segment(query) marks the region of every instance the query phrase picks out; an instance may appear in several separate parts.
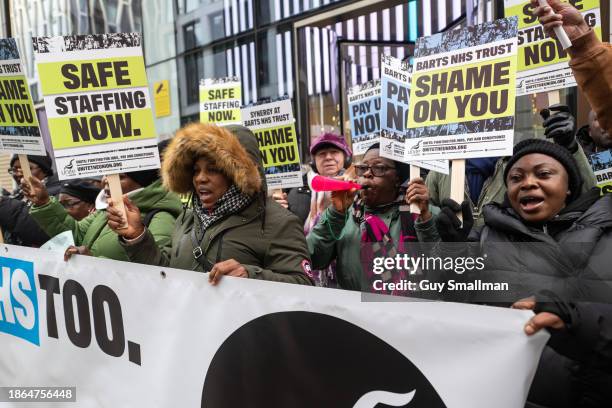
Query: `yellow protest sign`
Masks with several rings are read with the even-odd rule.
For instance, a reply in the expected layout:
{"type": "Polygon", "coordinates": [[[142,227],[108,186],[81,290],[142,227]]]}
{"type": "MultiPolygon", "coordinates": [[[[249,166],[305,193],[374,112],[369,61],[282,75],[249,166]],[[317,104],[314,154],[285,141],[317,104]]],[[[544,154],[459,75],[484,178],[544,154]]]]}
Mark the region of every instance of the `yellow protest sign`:
{"type": "MultiPolygon", "coordinates": [[[[560,42],[547,36],[537,17],[533,13],[533,8],[529,0],[505,0],[505,17],[517,16],[519,22],[518,29],[518,51],[517,96],[577,86],[568,64],[569,58],[568,52],[563,49],[560,42]]],[[[601,14],[599,0],[566,0],[580,11],[588,25],[594,30],[598,38],[602,39],[601,14]]]]}
{"type": "Polygon", "coordinates": [[[215,123],[220,125],[241,124],[241,87],[240,80],[234,76],[229,78],[207,79],[202,81],[200,85],[200,121],[204,123],[215,123]]]}
{"type": "Polygon", "coordinates": [[[51,138],[60,179],[80,177],[159,168],[159,157],[156,144],[157,139],[149,97],[149,91],[142,53],[140,33],[114,33],[113,34],[48,37],[37,37],[33,39],[36,61],[42,88],[51,138]]]}
{"type": "Polygon", "coordinates": [[[169,88],[169,80],[162,80],[153,84],[154,95],[155,115],[157,118],[167,116],[171,114],[171,108],[169,88]]]}
{"type": "Polygon", "coordinates": [[[45,150],[39,130],[36,112],[34,108],[28,84],[24,73],[16,43],[14,39],[0,39],[0,152],[23,154],[44,155],[45,150]]]}
{"type": "Polygon", "coordinates": [[[262,156],[263,163],[265,168],[276,166],[280,166],[288,164],[299,163],[299,156],[297,146],[297,140],[295,136],[295,126],[292,124],[284,126],[255,130],[254,133],[257,138],[262,156]]]}
{"type": "Polygon", "coordinates": [[[509,86],[512,80],[512,75],[516,70],[516,58],[508,52],[508,56],[496,59],[492,61],[480,62],[416,74],[413,77],[413,94],[420,98],[409,106],[413,125],[427,126],[476,120],[492,119],[500,117],[513,116],[515,92],[509,86]]]}
{"type": "Polygon", "coordinates": [[[243,124],[251,130],[257,138],[268,185],[270,189],[301,187],[303,183],[300,166],[299,146],[295,128],[293,113],[290,98],[273,102],[248,106],[243,108],[241,113],[243,120],[243,124]]]}
{"type": "Polygon", "coordinates": [[[41,82],[42,91],[44,95],[51,95],[63,93],[80,92],[92,90],[99,91],[110,89],[140,87],[148,86],[143,57],[127,56],[125,57],[103,58],[90,60],[49,62],[38,64],[38,71],[41,82]]]}
{"type": "Polygon", "coordinates": [[[119,140],[124,141],[129,140],[150,139],[150,135],[155,133],[155,129],[152,116],[149,110],[141,109],[131,111],[111,112],[83,115],[68,118],[58,117],[49,118],[48,121],[50,133],[56,135],[53,140],[53,145],[55,149],[71,148],[75,145],[84,146],[90,146],[103,144],[119,140]]]}
{"type": "Polygon", "coordinates": [[[446,159],[462,159],[478,157],[492,157],[510,154],[512,150],[515,104],[515,88],[517,44],[517,18],[513,17],[459,30],[454,30],[419,39],[415,53],[408,113],[408,125],[405,154],[406,161],[446,159]]]}

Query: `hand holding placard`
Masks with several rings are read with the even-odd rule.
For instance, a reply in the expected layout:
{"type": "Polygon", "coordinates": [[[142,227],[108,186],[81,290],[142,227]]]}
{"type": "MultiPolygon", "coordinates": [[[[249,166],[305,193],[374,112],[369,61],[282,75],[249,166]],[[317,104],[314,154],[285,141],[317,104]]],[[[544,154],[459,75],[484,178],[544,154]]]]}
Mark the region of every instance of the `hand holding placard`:
{"type": "Polygon", "coordinates": [[[130,240],[137,238],[143,234],[145,229],[139,208],[135,205],[126,197],[122,197],[121,204],[124,210],[120,210],[118,207],[111,203],[107,210],[107,223],[110,228],[125,239],[130,240]]]}
{"type": "Polygon", "coordinates": [[[123,229],[128,227],[127,222],[125,206],[124,207],[122,188],[120,183],[120,179],[119,174],[112,174],[106,176],[109,187],[111,194],[111,198],[112,204],[122,215],[123,224],[118,226],[118,229],[123,229]]]}
{"type": "MultiPolygon", "coordinates": [[[[561,25],[556,25],[553,29],[556,36],[562,45],[564,50],[571,47],[572,44],[567,34],[564,30],[561,25]]],[[[548,5],[547,0],[538,0],[539,7],[547,7],[548,5]]],[[[553,9],[549,9],[548,15],[554,15],[553,9]]]]}
{"type": "Polygon", "coordinates": [[[25,177],[21,183],[21,187],[24,194],[28,199],[31,203],[38,207],[43,206],[50,202],[50,198],[48,192],[45,185],[38,178],[30,176],[30,179],[26,182],[25,177]]]}

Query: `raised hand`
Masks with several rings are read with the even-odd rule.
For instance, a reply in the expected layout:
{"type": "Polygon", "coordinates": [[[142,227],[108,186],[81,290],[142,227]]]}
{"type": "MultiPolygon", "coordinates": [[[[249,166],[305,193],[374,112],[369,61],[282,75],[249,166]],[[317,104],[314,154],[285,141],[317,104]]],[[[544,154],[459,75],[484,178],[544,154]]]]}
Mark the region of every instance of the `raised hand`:
{"type": "Polygon", "coordinates": [[[109,200],[109,205],[107,209],[107,223],[109,227],[119,235],[128,240],[138,238],[144,231],[144,226],[142,222],[140,210],[125,195],[123,198],[126,212],[127,225],[124,224],[124,219],[121,212],[117,207],[113,205],[112,200],[109,200]]]}
{"type": "Polygon", "coordinates": [[[32,175],[27,183],[23,178],[21,184],[21,188],[28,200],[32,202],[36,206],[42,206],[48,203],[50,199],[48,192],[45,186],[42,181],[32,175]]]}

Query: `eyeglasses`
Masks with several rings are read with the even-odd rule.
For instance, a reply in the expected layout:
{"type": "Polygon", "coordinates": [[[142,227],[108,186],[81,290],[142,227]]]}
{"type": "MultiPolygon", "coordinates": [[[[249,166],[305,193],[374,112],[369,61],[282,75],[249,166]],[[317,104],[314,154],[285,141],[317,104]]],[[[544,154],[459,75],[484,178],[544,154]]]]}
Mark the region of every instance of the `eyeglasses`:
{"type": "Polygon", "coordinates": [[[74,207],[82,202],[81,200],[74,200],[70,201],[65,201],[59,203],[65,208],[65,209],[74,207]]]}
{"type": "Polygon", "coordinates": [[[384,165],[375,165],[371,166],[360,164],[362,165],[355,165],[356,172],[357,176],[364,176],[369,170],[373,176],[380,177],[384,175],[389,169],[395,169],[395,167],[384,165]]]}
{"type": "MultiPolygon", "coordinates": [[[[8,173],[12,175],[13,175],[16,173],[23,173],[21,167],[15,168],[17,167],[12,167],[8,169],[8,173]]],[[[40,167],[35,165],[30,165],[30,171],[35,171],[40,169],[40,167]]]]}

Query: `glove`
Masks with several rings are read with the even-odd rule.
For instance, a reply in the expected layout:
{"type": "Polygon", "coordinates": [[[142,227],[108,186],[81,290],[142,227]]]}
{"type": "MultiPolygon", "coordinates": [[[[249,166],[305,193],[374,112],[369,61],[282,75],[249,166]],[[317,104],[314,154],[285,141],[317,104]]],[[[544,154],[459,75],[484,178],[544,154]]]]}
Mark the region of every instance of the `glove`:
{"type": "Polygon", "coordinates": [[[467,201],[465,201],[460,205],[451,199],[444,199],[442,202],[442,206],[441,211],[436,218],[436,227],[443,242],[466,242],[469,234],[473,226],[474,221],[471,208],[471,204],[467,201]],[[456,214],[461,211],[463,218],[463,227],[456,214]]]}
{"type": "Polygon", "coordinates": [[[579,322],[579,317],[574,305],[570,302],[564,300],[553,292],[549,290],[540,290],[536,296],[536,304],[534,310],[535,313],[548,312],[559,316],[565,324],[567,329],[570,329],[576,326],[579,322]]]}
{"type": "Polygon", "coordinates": [[[575,138],[576,130],[576,125],[574,116],[570,112],[569,106],[557,104],[543,110],[539,113],[544,118],[543,126],[545,129],[545,136],[548,138],[553,138],[554,142],[568,149],[571,153],[575,153],[578,149],[578,145],[575,138]],[[558,112],[558,113],[551,115],[551,111],[558,112]]]}

